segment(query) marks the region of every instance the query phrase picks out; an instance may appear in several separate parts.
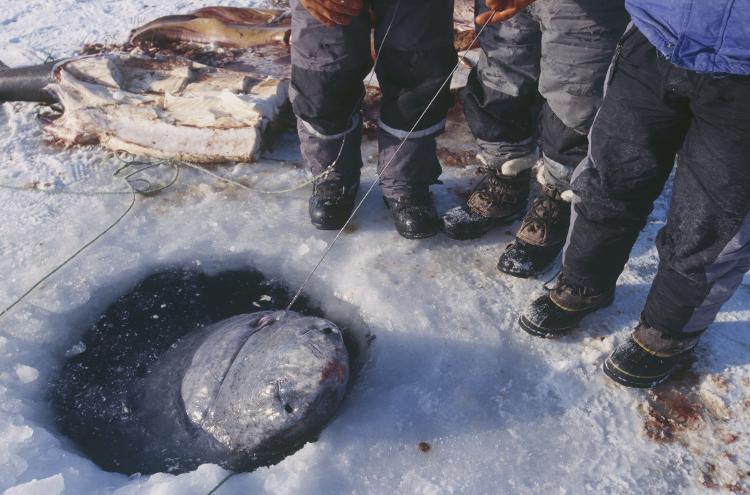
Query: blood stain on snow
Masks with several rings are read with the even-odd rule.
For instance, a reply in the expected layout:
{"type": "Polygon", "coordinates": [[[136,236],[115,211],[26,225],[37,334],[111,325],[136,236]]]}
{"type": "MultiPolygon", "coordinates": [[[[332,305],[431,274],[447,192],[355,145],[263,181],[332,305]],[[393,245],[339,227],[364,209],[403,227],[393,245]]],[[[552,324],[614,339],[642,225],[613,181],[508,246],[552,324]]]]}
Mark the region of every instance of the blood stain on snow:
{"type": "Polygon", "coordinates": [[[437,155],[442,165],[448,167],[464,168],[476,163],[476,152],[471,150],[453,151],[444,147],[439,147],[437,150],[437,155]]]}
{"type": "Polygon", "coordinates": [[[675,439],[675,435],[690,430],[697,430],[703,426],[701,412],[703,408],[701,404],[693,402],[678,390],[668,390],[650,391],[644,411],[648,417],[644,425],[646,435],[651,439],[661,442],[670,442],[675,439]]]}
{"type": "Polygon", "coordinates": [[[685,447],[699,467],[699,474],[696,481],[705,488],[740,493],[748,493],[748,474],[741,453],[744,449],[745,437],[735,430],[728,430],[734,419],[726,402],[731,394],[725,377],[711,374],[702,376],[688,368],[682,371],[672,380],[649,391],[644,402],[638,407],[644,419],[643,428],[647,437],[659,443],[674,443],[685,447]]]}
{"type": "Polygon", "coordinates": [[[722,441],[726,444],[731,444],[735,442],[736,442],[739,437],[737,434],[730,433],[726,433],[721,437],[722,441]]]}

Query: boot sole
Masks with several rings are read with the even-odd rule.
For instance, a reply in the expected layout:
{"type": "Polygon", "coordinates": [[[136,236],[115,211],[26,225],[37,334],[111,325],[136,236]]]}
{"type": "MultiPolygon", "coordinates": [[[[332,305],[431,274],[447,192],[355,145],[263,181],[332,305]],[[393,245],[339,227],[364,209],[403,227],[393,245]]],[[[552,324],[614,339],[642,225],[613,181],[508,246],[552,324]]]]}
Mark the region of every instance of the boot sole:
{"type": "Polygon", "coordinates": [[[526,332],[532,336],[551,339],[568,334],[576,328],[576,326],[572,326],[561,330],[556,330],[553,332],[546,330],[530,321],[523,315],[520,315],[518,322],[519,326],[526,332]]]}
{"type": "Polygon", "coordinates": [[[416,240],[428,238],[433,237],[437,235],[438,231],[424,233],[416,234],[406,234],[401,232],[397,230],[398,233],[404,238],[411,240],[416,240]]]}
{"type": "Polygon", "coordinates": [[[557,254],[545,265],[542,267],[534,270],[524,271],[514,270],[511,268],[507,268],[502,265],[499,260],[496,266],[498,271],[504,274],[518,278],[525,279],[542,275],[550,270],[560,258],[564,244],[560,244],[557,254]]]}
{"type": "Polygon", "coordinates": [[[492,230],[499,227],[508,225],[522,218],[526,214],[523,212],[510,216],[491,220],[485,228],[474,233],[465,233],[453,231],[445,227],[445,222],[441,222],[443,233],[450,238],[456,240],[474,240],[482,237],[492,230]]]}
{"type": "Polygon", "coordinates": [[[325,231],[340,230],[344,225],[344,223],[339,224],[335,224],[315,223],[311,222],[311,223],[316,229],[325,231]]]}
{"type": "Polygon", "coordinates": [[[609,357],[604,362],[602,366],[604,373],[611,379],[621,385],[632,388],[638,388],[645,389],[654,387],[665,381],[670,376],[666,375],[661,377],[643,377],[630,374],[622,370],[613,363],[609,357]]]}
{"type": "Polygon", "coordinates": [[[581,317],[575,325],[561,329],[549,330],[539,326],[526,318],[523,314],[519,317],[518,324],[524,331],[531,335],[538,337],[551,339],[569,334],[578,327],[585,317],[599,310],[610,306],[614,301],[614,293],[613,297],[606,303],[593,309],[581,312],[581,317]]]}
{"type": "Polygon", "coordinates": [[[511,269],[506,269],[499,264],[496,267],[498,271],[504,274],[517,278],[522,279],[526,279],[538,276],[543,274],[549,271],[554,265],[558,258],[556,257],[553,261],[543,268],[541,269],[529,271],[514,271],[511,269]]]}
{"type": "MultiPolygon", "coordinates": [[[[426,232],[420,233],[414,233],[414,234],[402,232],[396,228],[396,232],[401,236],[406,239],[411,240],[418,240],[432,237],[436,235],[440,232],[440,228],[437,224],[439,220],[438,218],[433,222],[434,226],[434,230],[426,232]]],[[[392,211],[389,204],[387,199],[383,197],[384,206],[390,211],[392,211]]]]}

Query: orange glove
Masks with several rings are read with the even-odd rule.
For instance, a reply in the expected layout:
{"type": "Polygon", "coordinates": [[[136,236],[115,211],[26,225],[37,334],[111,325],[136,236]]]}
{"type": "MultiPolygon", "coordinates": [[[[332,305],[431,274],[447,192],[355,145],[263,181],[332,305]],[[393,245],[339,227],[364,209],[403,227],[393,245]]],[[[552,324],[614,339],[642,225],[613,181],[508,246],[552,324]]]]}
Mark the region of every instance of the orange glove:
{"type": "Polygon", "coordinates": [[[305,8],[313,17],[324,25],[331,27],[337,25],[347,25],[351,23],[352,18],[358,16],[364,5],[364,0],[299,0],[305,8]]]}
{"type": "Polygon", "coordinates": [[[492,24],[498,23],[509,19],[527,6],[536,0],[485,0],[485,3],[490,10],[477,16],[475,21],[478,25],[483,26],[491,18],[489,23],[492,24]]]}

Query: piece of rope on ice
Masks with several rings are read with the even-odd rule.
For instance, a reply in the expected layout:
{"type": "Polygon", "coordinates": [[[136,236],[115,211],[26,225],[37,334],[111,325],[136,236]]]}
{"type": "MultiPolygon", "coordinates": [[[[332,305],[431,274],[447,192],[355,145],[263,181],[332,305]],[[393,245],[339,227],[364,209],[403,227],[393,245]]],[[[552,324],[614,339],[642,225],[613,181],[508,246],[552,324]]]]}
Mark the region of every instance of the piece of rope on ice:
{"type": "Polygon", "coordinates": [[[170,187],[178,180],[180,171],[179,167],[175,167],[175,174],[167,184],[155,187],[147,179],[135,177],[144,171],[161,165],[161,163],[153,164],[135,161],[128,161],[116,153],[117,158],[124,163],[113,173],[113,177],[121,178],[129,188],[128,192],[103,191],[93,192],[81,192],[47,191],[31,187],[4,185],[0,186],[7,189],[30,191],[49,194],[65,194],[93,196],[98,195],[114,195],[127,194],[131,196],[129,204],[121,214],[105,229],[83,245],[67,258],[35,283],[8,306],[0,312],[0,319],[26,298],[36,289],[56,273],[71,262],[83,252],[116,227],[132,210],[135,206],[137,195],[149,195],[157,193],[170,187]],[[135,165],[146,165],[124,175],[120,173],[135,165]],[[138,188],[137,184],[146,185],[138,188]]]}

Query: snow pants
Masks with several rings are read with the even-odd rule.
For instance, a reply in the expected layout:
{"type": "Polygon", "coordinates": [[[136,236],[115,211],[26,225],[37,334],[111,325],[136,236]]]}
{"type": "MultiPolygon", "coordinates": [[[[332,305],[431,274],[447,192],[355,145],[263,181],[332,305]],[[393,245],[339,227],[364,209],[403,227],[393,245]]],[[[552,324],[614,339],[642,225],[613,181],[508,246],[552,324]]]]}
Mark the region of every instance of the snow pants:
{"type": "MultiPolygon", "coordinates": [[[[499,167],[508,160],[535,153],[539,147],[543,154],[545,182],[562,190],[568,190],[571,173],[586,155],[588,146],[587,134],[601,101],[603,84],[615,48],[629,20],[622,0],[545,0],[534,3],[508,21],[486,27],[480,37],[482,50],[478,64],[471,72],[467,85],[461,94],[467,122],[479,144],[483,161],[491,166],[499,167]]],[[[476,15],[487,10],[483,0],[476,0],[475,9],[476,15]]]]}
{"type": "Polygon", "coordinates": [[[564,276],[573,282],[587,287],[598,288],[613,286],[622,271],[634,243],[677,160],[671,203],[666,224],[655,240],[661,260],[641,317],[648,325],[674,339],[695,337],[713,322],[720,308],[737,289],[750,265],[750,76],[701,74],[676,67],[664,59],[637,29],[631,28],[625,35],[611,68],[605,98],[591,130],[591,151],[584,163],[577,169],[573,179],[573,217],[564,254],[564,276]]]}
{"type": "Polygon", "coordinates": [[[298,122],[302,153],[313,174],[318,174],[333,166],[330,178],[352,183],[358,180],[362,163],[360,152],[361,136],[360,108],[364,92],[363,80],[372,67],[371,44],[371,27],[375,30],[376,49],[383,48],[375,70],[382,92],[378,136],[379,147],[378,170],[382,172],[380,188],[387,197],[397,197],[426,191],[429,185],[437,182],[441,169],[436,153],[435,137],[443,130],[451,98],[447,83],[415,130],[395,157],[396,150],[449,75],[457,60],[453,42],[453,0],[429,0],[418,2],[407,0],[373,0],[369,2],[377,20],[373,22],[366,9],[347,26],[325,27],[313,18],[297,0],[291,0],[292,16],[292,69],[291,100],[298,122]]]}

